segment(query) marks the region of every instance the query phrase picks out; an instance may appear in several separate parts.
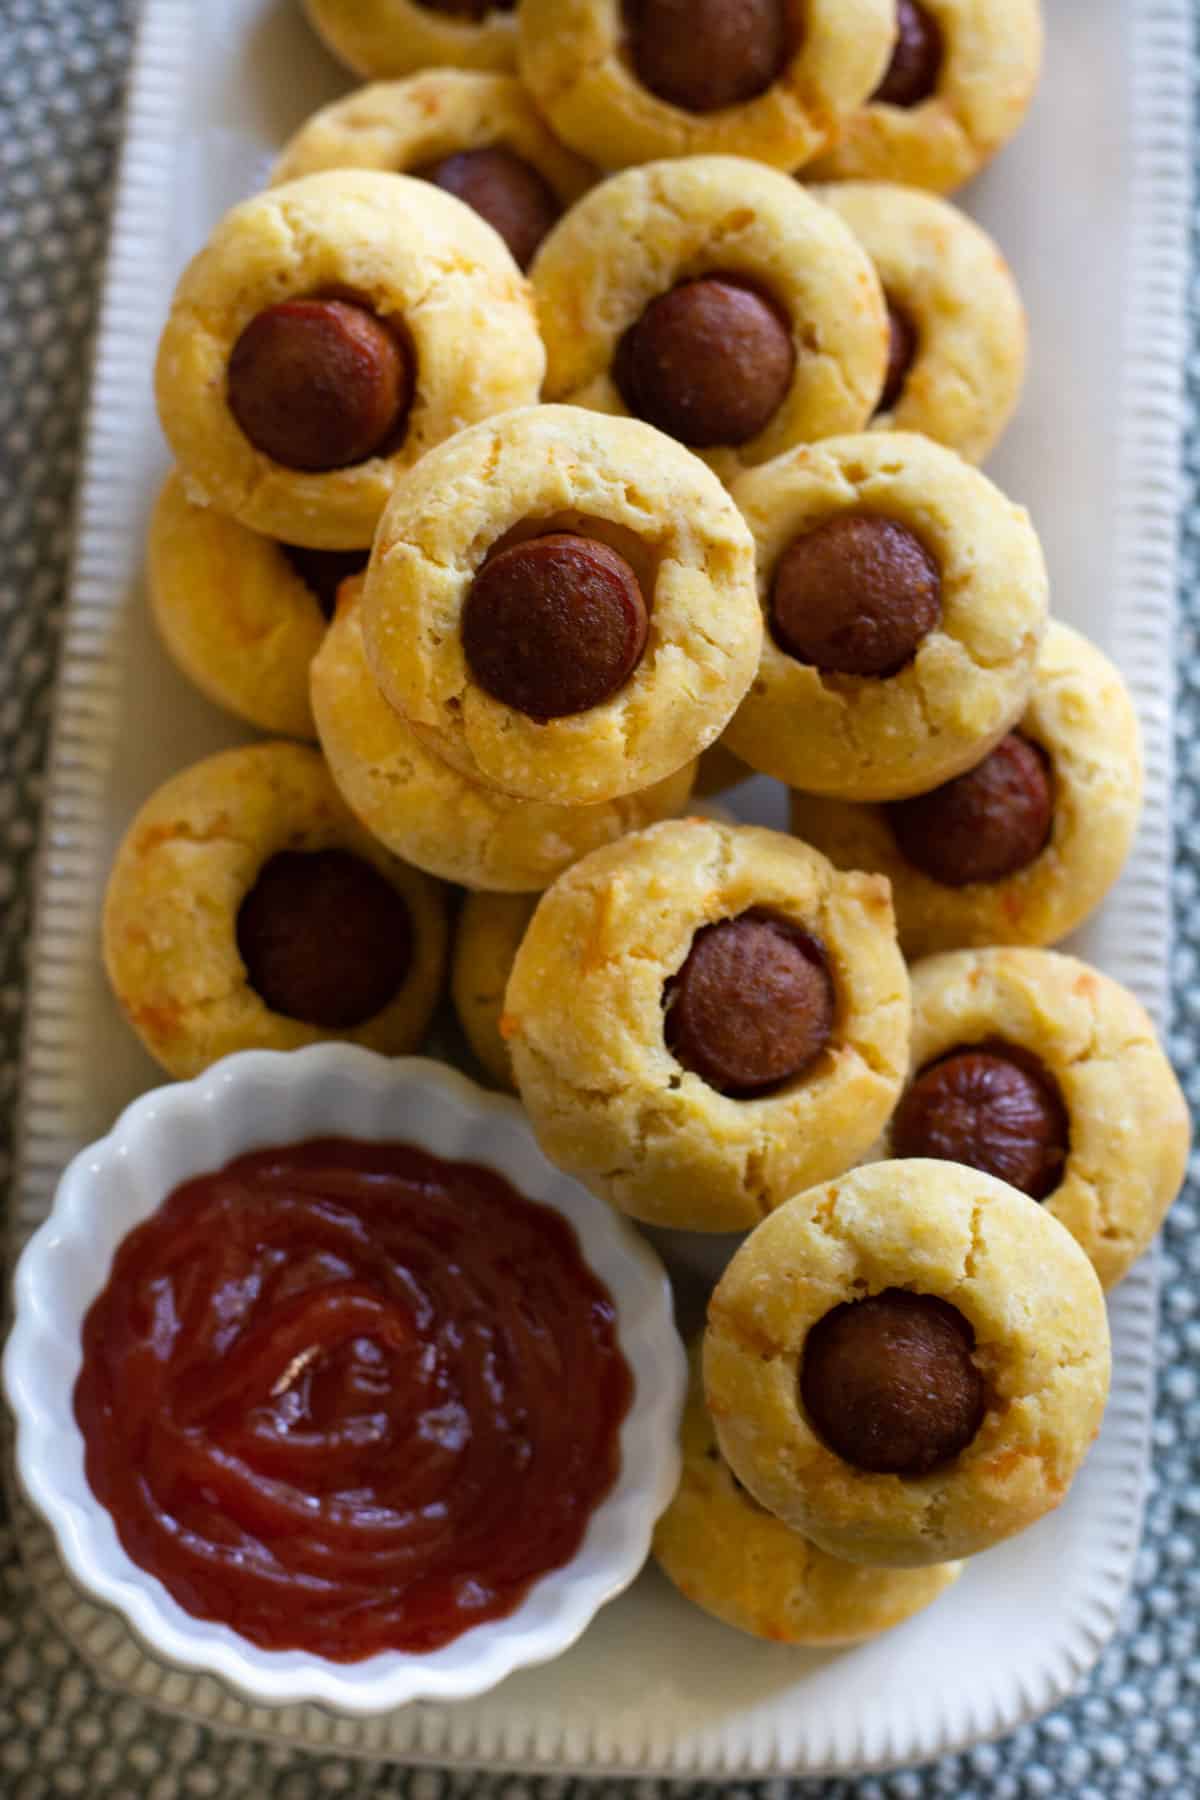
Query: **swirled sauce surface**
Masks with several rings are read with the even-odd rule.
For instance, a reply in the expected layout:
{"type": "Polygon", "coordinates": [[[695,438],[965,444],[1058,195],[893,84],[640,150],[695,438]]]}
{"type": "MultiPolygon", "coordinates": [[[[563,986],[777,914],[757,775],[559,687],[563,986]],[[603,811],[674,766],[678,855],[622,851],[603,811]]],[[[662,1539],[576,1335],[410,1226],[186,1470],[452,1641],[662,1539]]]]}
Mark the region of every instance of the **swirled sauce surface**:
{"type": "Polygon", "coordinates": [[[385,1650],[430,1651],[482,1621],[510,1614],[537,1577],[570,1561],[619,1469],[619,1433],[633,1381],[617,1343],[614,1302],[584,1261],[572,1228],[553,1210],[526,1200],[495,1172],[404,1146],[329,1139],[250,1154],[180,1187],[119,1246],[107,1286],[87,1314],[74,1409],[85,1440],[87,1477],[133,1561],[159,1578],[188,1613],[222,1622],[266,1649],[302,1648],[344,1662],[385,1650]]]}

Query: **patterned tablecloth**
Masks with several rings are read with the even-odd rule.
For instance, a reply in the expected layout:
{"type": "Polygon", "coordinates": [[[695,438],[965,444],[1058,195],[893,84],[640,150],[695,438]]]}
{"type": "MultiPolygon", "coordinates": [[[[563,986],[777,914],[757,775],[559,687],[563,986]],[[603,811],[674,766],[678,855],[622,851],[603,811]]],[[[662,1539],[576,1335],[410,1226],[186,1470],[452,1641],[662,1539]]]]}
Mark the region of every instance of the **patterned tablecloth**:
{"type": "MultiPolygon", "coordinates": [[[[6,1186],[11,1157],[32,873],[87,370],[136,0],[0,0],[0,1140],[0,1179],[6,1186]]],[[[1167,1231],[1154,1480],[1143,1547],[1120,1634],[1077,1701],[1005,1742],[931,1768],[863,1781],[795,1784],[795,1792],[845,1800],[1137,1800],[1156,1794],[1180,1800],[1200,1794],[1200,1241],[1195,1182],[1175,1209],[1167,1231]]],[[[103,1690],[42,1616],[25,1577],[0,1495],[0,1794],[8,1800],[81,1795],[93,1800],[301,1800],[398,1794],[429,1800],[469,1794],[493,1800],[559,1800],[578,1783],[438,1773],[317,1758],[212,1736],[103,1690]]],[[[1184,517],[1180,616],[1174,1057],[1193,1105],[1200,1098],[1200,508],[1199,499],[1184,517]]],[[[1200,288],[1189,368],[1188,477],[1200,476],[1200,288]]],[[[783,1800],[788,1783],[765,1783],[760,1800],[783,1800]]]]}

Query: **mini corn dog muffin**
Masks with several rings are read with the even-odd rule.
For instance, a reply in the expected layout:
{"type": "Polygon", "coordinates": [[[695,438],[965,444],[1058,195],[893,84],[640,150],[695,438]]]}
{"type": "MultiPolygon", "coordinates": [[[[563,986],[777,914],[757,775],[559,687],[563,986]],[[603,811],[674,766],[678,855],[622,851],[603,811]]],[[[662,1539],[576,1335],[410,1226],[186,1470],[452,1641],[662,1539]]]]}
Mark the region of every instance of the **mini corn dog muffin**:
{"type": "Polygon", "coordinates": [[[526,283],[499,237],[470,208],[432,184],[401,175],[354,169],[315,173],[253,197],[228,212],[180,278],[157,353],[155,389],[160,419],[193,501],[215,505],[251,529],[309,548],[351,549],[369,546],[383,506],[403,473],[431,447],[481,418],[536,399],[545,361],[526,283]]]}
{"type": "Polygon", "coordinates": [[[911,1076],[881,1147],[886,1156],[942,1158],[992,1173],[1038,1201],[1069,1230],[1085,1252],[1106,1289],[1116,1284],[1146,1249],[1183,1184],[1191,1138],[1187,1105],[1148,1016],[1132,992],[1075,958],[1039,949],[997,947],[927,957],[912,967],[913,1013],[911,1076]]]}
{"type": "Polygon", "coordinates": [[[1041,546],[1027,514],[951,451],[913,434],[864,434],[801,447],[739,478],[731,490],[755,538],[758,587],[765,625],[759,672],[722,742],[749,765],[807,792],[856,801],[892,800],[926,791],[975,765],[1019,719],[1029,700],[1047,617],[1048,581],[1041,546]]]}
{"type": "Polygon", "coordinates": [[[1049,1212],[996,1178],[952,1163],[917,1160],[874,1164],[798,1195],[758,1226],[734,1258],[711,1298],[704,1348],[704,1388],[721,1450],[737,1478],[768,1511],[834,1555],[869,1565],[918,1569],[981,1551],[1025,1528],[1063,1501],[1100,1427],[1110,1382],[1110,1340],[1102,1288],[1082,1249],[1049,1212]]]}
{"type": "Polygon", "coordinates": [[[1026,369],[1027,330],[1023,303],[1010,270],[995,242],[966,213],[928,193],[887,182],[842,182],[810,189],[849,226],[876,266],[888,304],[890,332],[889,370],[870,429],[920,433],[957,452],[971,463],[982,463],[1007,427],[1020,397],[1026,369]]]}
{"type": "Polygon", "coordinates": [[[203,760],[169,779],[145,802],[123,838],[107,888],[103,925],[104,958],[110,982],[125,1015],[147,1049],[175,1078],[191,1077],[225,1054],[251,1048],[287,1050],[330,1039],[350,1041],[393,1056],[418,1048],[441,993],[448,937],[444,891],[426,875],[392,857],[357,824],[341,800],[316,749],[277,741],[238,748],[203,760]]]}
{"type": "Polygon", "coordinates": [[[467,896],[458,918],[452,959],[451,992],[457,1016],[473,1052],[494,1084],[516,1093],[509,1049],[501,1028],[506,987],[519,947],[537,904],[537,895],[476,893],[467,896]]]}
{"type": "Polygon", "coordinates": [[[886,67],[895,23],[890,0],[684,0],[523,0],[517,17],[520,74],[559,135],[590,161],[610,170],[659,158],[712,153],[734,154],[792,170],[832,144],[856,107],[872,92],[886,67]]]}
{"type": "Polygon", "coordinates": [[[377,534],[363,600],[363,632],[368,658],[382,692],[432,752],[475,783],[520,798],[581,807],[635,794],[672,776],[719,737],[753,677],[761,636],[750,534],[730,498],[702,463],[648,425],[559,405],[523,409],[461,434],[425,457],[398,489],[377,534]]]}
{"type": "Polygon", "coordinates": [[[357,74],[367,80],[403,76],[430,65],[499,70],[512,69],[516,55],[515,0],[303,0],[310,23],[332,53],[357,74]]]}
{"type": "Polygon", "coordinates": [[[1120,874],[1132,846],[1140,817],[1143,777],[1140,726],[1129,692],[1113,664],[1079,632],[1052,621],[1040,652],[1032,697],[1016,727],[973,769],[929,793],[879,807],[792,793],[791,829],[842,868],[869,869],[889,878],[902,946],[910,959],[946,949],[1004,944],[1051,945],[1067,935],[1096,909],[1120,874]]]}
{"type": "Polygon", "coordinates": [[[925,1608],[958,1579],[963,1565],[949,1562],[918,1569],[874,1569],[830,1556],[762,1508],[734,1476],[722,1457],[704,1398],[701,1370],[702,1339],[690,1349],[690,1385],[681,1429],[683,1466],[679,1490],[655,1529],[652,1552],[661,1569],[688,1600],[746,1634],[778,1643],[823,1648],[864,1642],[892,1628],[925,1608]]]}
{"type": "Polygon", "coordinates": [[[596,179],[593,171],[557,142],[533,107],[519,81],[511,75],[437,67],[400,81],[373,83],[316,112],[289,141],[271,173],[273,185],[327,169],[366,168],[409,174],[434,183],[465,202],[498,231],[520,268],[526,268],[541,241],[560,215],[596,179]]]}
{"type": "Polygon", "coordinates": [[[524,1104],[546,1155],[624,1212],[650,1223],[710,1233],[746,1230],[814,1176],[847,1168],[865,1152],[890,1115],[908,1058],[907,976],[897,948],[886,882],[855,874],[836,875],[825,859],[777,832],[693,818],[648,827],[580,860],[546,892],[521,943],[506,992],[503,1029],[524,1104]]]}
{"type": "Polygon", "coordinates": [[[340,580],[366,567],[367,551],[312,551],[260,535],[213,508],[192,504],[177,470],[165,482],[153,512],[147,547],[148,588],[152,615],[166,649],[183,673],[214,703],[268,733],[310,739],[316,736],[309,699],[309,668],[331,617],[340,580]]]}
{"type": "Polygon", "coordinates": [[[333,779],[357,819],[390,851],[430,873],[470,888],[518,893],[542,890],[578,857],[635,829],[684,810],[692,787],[696,764],[687,764],[648,789],[594,805],[568,806],[521,800],[471,781],[431,752],[378,690],[368,662],[362,635],[361,579],[344,583],[337,613],[311,666],[312,707],[321,744],[333,779]]]}
{"type": "Polygon", "coordinates": [[[891,62],[875,94],[847,122],[836,145],[803,171],[817,180],[885,180],[947,193],[964,184],[1011,138],[1022,123],[1036,88],[1042,60],[1043,30],[1040,0],[898,0],[898,25],[891,62]]]}
{"type": "Polygon", "coordinates": [[[888,324],[882,290],[870,258],[838,217],[785,175],[743,158],[709,154],[628,169],[591,190],[546,238],[530,271],[548,358],[545,398],[644,419],[699,454],[725,481],[803,442],[864,428],[878,403],[887,364],[888,324]]]}

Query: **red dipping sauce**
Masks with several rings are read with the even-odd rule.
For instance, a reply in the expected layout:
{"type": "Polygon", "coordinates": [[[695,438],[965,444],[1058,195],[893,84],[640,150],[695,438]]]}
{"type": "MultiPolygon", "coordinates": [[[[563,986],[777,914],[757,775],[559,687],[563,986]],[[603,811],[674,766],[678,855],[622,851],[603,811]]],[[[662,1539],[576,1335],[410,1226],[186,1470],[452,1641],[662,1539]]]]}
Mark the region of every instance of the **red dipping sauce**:
{"type": "Polygon", "coordinates": [[[617,1341],[613,1299],[584,1262],[572,1226],[483,1167],[445,1161],[410,1146],[329,1139],[248,1155],[180,1187],[119,1246],[106,1288],[87,1313],[74,1410],[86,1443],[86,1475],[132,1560],[159,1578],[182,1607],[269,1649],[302,1649],[345,1662],[387,1650],[425,1652],[515,1608],[536,1578],[569,1562],[620,1468],[619,1432],[634,1386],[617,1341]]]}

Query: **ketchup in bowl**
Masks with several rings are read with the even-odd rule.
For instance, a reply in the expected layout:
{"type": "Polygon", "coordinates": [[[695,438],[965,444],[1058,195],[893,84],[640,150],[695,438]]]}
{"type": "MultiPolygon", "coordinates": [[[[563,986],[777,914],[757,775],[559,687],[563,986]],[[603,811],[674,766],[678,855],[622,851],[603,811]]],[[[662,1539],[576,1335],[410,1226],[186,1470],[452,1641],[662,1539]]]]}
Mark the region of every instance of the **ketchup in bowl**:
{"type": "Polygon", "coordinates": [[[497,1173],[405,1146],[331,1139],[250,1154],[180,1187],[119,1245],[107,1285],[86,1316],[74,1411],[85,1440],[87,1477],[132,1560],[157,1577],[188,1613],[222,1622],[264,1649],[301,1649],[347,1663],[383,1651],[430,1652],[481,1622],[511,1614],[534,1580],[571,1560],[620,1467],[619,1426],[632,1400],[632,1376],[618,1346],[613,1299],[584,1262],[572,1227],[553,1209],[525,1200],[497,1173]]]}

